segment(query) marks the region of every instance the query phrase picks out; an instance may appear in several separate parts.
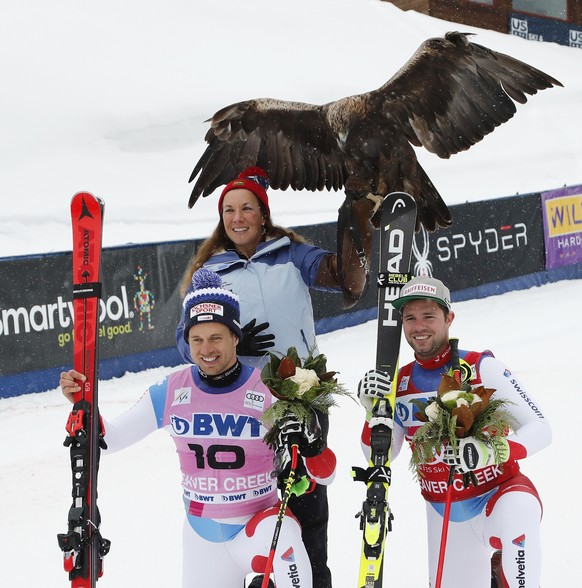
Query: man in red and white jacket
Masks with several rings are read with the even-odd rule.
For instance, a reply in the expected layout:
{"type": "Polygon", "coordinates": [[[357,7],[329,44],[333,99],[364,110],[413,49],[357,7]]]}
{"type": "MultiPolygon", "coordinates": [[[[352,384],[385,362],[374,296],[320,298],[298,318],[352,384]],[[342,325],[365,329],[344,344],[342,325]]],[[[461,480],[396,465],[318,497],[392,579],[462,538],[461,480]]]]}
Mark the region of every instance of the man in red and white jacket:
{"type": "MultiPolygon", "coordinates": [[[[514,428],[506,438],[496,437],[498,444],[496,448],[473,437],[461,438],[456,454],[448,444],[430,462],[419,465],[418,472],[421,492],[426,502],[429,554],[429,587],[435,585],[450,465],[454,465],[456,473],[453,483],[452,501],[442,584],[447,588],[491,588],[490,558],[493,550],[502,550],[502,569],[497,571],[499,587],[539,587],[541,566],[540,524],[543,506],[534,485],[520,470],[518,461],[546,447],[551,441],[551,431],[548,421],[537,403],[508,368],[488,351],[480,352],[459,350],[463,383],[495,389],[494,398],[508,401],[507,409],[515,420],[514,428]],[[478,486],[463,487],[463,473],[473,472],[478,486]]],[[[402,314],[404,336],[415,353],[415,361],[401,368],[398,375],[392,447],[392,459],[397,456],[405,439],[411,444],[414,433],[424,424],[415,416],[418,412],[412,400],[426,401],[434,397],[443,374],[452,372],[449,329],[454,319],[448,287],[433,277],[416,277],[407,284],[393,304],[402,314]]],[[[369,417],[374,398],[389,393],[391,384],[385,372],[373,370],[364,375],[357,394],[369,417]]],[[[362,434],[362,442],[369,447],[370,429],[367,421],[362,434]]]]}

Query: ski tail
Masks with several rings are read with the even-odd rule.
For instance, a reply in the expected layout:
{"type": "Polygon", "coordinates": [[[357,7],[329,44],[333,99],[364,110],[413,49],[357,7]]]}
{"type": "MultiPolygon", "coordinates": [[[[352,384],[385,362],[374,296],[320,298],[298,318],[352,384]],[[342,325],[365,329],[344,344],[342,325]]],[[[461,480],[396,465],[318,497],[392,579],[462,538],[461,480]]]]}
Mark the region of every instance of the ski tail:
{"type": "Polygon", "coordinates": [[[384,553],[386,534],[392,527],[393,516],[388,504],[388,492],[391,481],[390,467],[393,420],[397,383],[398,363],[402,323],[401,316],[391,303],[399,295],[401,287],[411,279],[410,268],[417,210],[415,200],[408,194],[401,192],[388,194],[382,203],[378,287],[378,321],[376,369],[389,373],[392,384],[390,393],[384,397],[375,401],[369,423],[371,436],[371,454],[367,469],[353,467],[354,480],[367,483],[367,491],[360,515],[360,525],[363,535],[358,582],[358,588],[381,588],[384,553]]]}
{"type": "Polygon", "coordinates": [[[100,515],[97,505],[97,479],[100,451],[105,446],[103,438],[104,433],[98,410],[98,337],[101,288],[100,275],[104,202],[88,193],[83,192],[75,195],[71,202],[73,237],[72,267],[73,271],[74,343],[74,369],[84,374],[87,378],[81,385],[81,389],[74,397],[74,404],[66,426],[67,434],[64,445],[70,448],[73,503],[68,514],[68,532],[57,536],[59,545],[64,555],[64,566],[69,575],[72,588],[94,588],[97,580],[102,574],[102,559],[109,550],[110,542],[100,535],[100,515]]]}

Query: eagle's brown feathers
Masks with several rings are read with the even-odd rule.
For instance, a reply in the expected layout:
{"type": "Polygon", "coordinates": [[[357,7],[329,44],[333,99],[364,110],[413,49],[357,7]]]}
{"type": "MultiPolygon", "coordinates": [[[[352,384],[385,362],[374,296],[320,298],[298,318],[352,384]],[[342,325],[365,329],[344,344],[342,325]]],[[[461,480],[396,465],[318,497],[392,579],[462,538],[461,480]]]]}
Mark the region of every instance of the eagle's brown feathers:
{"type": "Polygon", "coordinates": [[[189,202],[191,208],[200,196],[206,196],[235,177],[248,166],[260,166],[268,172],[271,188],[302,190],[345,190],[347,198],[358,198],[371,193],[383,196],[392,191],[407,191],[418,201],[418,220],[429,230],[450,225],[452,221],[448,208],[417,160],[413,146],[422,147],[444,159],[468,149],[514,115],[517,102],[522,104],[537,91],[561,85],[556,79],[525,63],[468,41],[468,33],[450,32],[443,37],[426,40],[407,63],[386,83],[376,90],[322,105],[316,105],[270,99],[255,99],[227,106],[214,115],[205,138],[208,146],[193,170],[190,180],[195,182],[189,202]]]}

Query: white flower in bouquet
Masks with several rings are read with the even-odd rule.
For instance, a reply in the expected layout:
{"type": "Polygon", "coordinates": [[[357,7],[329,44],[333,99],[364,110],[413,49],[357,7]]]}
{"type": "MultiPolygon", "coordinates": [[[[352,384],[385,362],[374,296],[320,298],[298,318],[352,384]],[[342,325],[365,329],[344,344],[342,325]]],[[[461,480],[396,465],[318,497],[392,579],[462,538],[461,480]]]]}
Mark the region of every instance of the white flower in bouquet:
{"type": "Polygon", "coordinates": [[[482,400],[480,396],[470,391],[460,390],[451,390],[441,395],[440,398],[443,404],[450,410],[456,407],[465,406],[469,407],[482,400]]]}
{"type": "Polygon", "coordinates": [[[301,396],[310,389],[319,385],[319,379],[315,371],[311,369],[306,369],[297,367],[294,375],[289,378],[292,381],[298,385],[297,396],[301,396]]]}
{"type": "Polygon", "coordinates": [[[429,422],[434,422],[438,417],[440,410],[439,406],[436,402],[432,402],[432,403],[428,405],[425,411],[426,417],[428,418],[429,422]]]}

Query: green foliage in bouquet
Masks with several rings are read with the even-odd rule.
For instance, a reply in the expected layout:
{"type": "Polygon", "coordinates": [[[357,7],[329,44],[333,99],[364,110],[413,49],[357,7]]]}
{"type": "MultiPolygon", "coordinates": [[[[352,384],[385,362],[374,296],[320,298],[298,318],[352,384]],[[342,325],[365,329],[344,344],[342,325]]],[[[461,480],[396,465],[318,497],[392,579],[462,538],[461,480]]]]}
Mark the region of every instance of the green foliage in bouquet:
{"type": "MultiPolygon", "coordinates": [[[[436,396],[425,401],[415,400],[411,401],[418,410],[415,417],[425,423],[415,433],[412,440],[412,455],[409,467],[419,476],[419,465],[431,462],[448,442],[457,453],[459,440],[470,435],[494,448],[496,459],[499,450],[497,444],[491,442],[492,437],[507,436],[514,424],[514,420],[510,412],[505,407],[511,402],[501,399],[490,399],[495,390],[479,386],[468,390],[462,389],[460,384],[451,376],[444,373],[436,396]]],[[[463,481],[466,487],[469,483],[477,484],[473,474],[464,474],[463,481]]]]}
{"type": "Polygon", "coordinates": [[[351,395],[344,386],[338,383],[334,376],[337,372],[327,371],[327,357],[323,354],[314,356],[312,350],[302,364],[295,347],[290,347],[284,356],[269,352],[269,361],[262,369],[261,378],[264,383],[278,400],[265,412],[262,419],[265,425],[269,430],[263,440],[272,447],[279,433],[276,423],[283,416],[291,412],[302,422],[308,424],[313,408],[326,414],[331,407],[337,405],[335,395],[351,395]]]}

